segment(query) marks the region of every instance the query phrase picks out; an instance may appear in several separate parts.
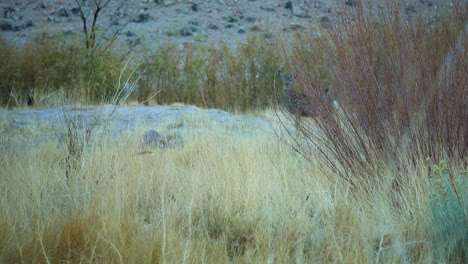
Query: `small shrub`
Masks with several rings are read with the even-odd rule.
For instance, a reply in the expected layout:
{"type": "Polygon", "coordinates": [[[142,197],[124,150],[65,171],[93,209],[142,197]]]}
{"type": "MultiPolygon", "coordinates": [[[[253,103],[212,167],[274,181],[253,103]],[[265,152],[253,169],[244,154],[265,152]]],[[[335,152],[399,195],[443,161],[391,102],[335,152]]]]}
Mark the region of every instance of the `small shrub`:
{"type": "Polygon", "coordinates": [[[468,256],[468,217],[467,213],[468,197],[468,169],[461,168],[455,172],[451,172],[445,162],[441,161],[438,165],[433,165],[430,180],[432,192],[430,203],[430,207],[432,215],[432,226],[428,229],[429,235],[432,239],[437,253],[442,254],[442,258],[452,262],[457,262],[462,263],[464,258],[466,260],[468,256]]]}

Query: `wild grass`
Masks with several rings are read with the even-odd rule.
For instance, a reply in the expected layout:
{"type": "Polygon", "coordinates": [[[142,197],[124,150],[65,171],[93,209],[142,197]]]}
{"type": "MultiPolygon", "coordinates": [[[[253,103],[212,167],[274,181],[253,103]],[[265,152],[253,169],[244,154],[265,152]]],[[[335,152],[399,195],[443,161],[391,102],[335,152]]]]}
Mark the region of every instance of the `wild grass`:
{"type": "MultiPolygon", "coordinates": [[[[45,143],[29,148],[11,148],[0,156],[0,163],[3,169],[0,180],[0,220],[3,238],[0,247],[0,263],[170,263],[179,262],[236,263],[289,262],[310,263],[349,262],[368,263],[448,261],[447,255],[436,253],[428,227],[432,222],[430,181],[424,176],[429,171],[425,163],[409,167],[407,176],[402,183],[403,190],[395,203],[391,188],[376,188],[371,192],[352,193],[348,185],[336,178],[332,170],[321,165],[323,161],[318,159],[313,163],[308,162],[286,145],[279,144],[273,133],[236,136],[224,134],[225,130],[220,127],[204,135],[188,137],[180,148],[154,148],[151,155],[135,155],[140,149],[141,133],[136,133],[102,140],[92,148],[85,148],[81,155],[80,163],[72,171],[68,170],[65,150],[56,143],[45,143]]],[[[206,116],[185,117],[185,124],[191,128],[212,123],[206,116]]],[[[392,171],[386,171],[386,176],[393,177],[392,171]]]]}

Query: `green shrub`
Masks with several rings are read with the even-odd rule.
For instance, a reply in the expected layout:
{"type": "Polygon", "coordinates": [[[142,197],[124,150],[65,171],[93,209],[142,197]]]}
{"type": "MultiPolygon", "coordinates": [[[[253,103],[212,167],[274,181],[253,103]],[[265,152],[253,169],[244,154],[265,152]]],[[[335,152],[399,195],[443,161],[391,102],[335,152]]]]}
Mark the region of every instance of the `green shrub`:
{"type": "Polygon", "coordinates": [[[276,93],[273,86],[275,74],[280,64],[280,56],[277,48],[270,44],[266,43],[265,39],[249,36],[247,43],[239,43],[236,49],[226,45],[202,44],[187,45],[180,48],[173,44],[163,44],[155,51],[148,51],[143,57],[141,77],[139,83],[138,100],[143,101],[154,93],[159,92],[155,98],[158,103],[180,102],[208,107],[213,107],[225,109],[236,109],[259,108],[267,106],[272,102],[276,93]]]}
{"type": "Polygon", "coordinates": [[[70,40],[64,40],[58,37],[42,35],[22,45],[13,45],[0,38],[0,55],[3,59],[0,63],[0,105],[19,105],[24,104],[26,100],[34,99],[34,95],[38,93],[45,94],[59,90],[64,90],[69,94],[78,95],[80,100],[92,102],[102,101],[114,93],[123,65],[117,53],[110,51],[86,50],[79,41],[70,40]]]}
{"type": "Polygon", "coordinates": [[[467,214],[468,196],[468,169],[461,168],[454,173],[450,171],[446,163],[442,160],[439,165],[432,166],[431,179],[430,178],[432,193],[430,203],[430,207],[432,215],[432,226],[428,230],[436,249],[441,256],[451,262],[461,262],[468,257],[468,218],[467,214]]]}

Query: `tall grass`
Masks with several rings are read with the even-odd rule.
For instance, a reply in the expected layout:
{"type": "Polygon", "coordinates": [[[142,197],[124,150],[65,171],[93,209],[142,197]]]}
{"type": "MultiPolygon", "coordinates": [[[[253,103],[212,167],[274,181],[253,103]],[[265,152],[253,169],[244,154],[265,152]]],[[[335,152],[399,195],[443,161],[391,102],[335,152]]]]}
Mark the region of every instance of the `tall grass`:
{"type": "MultiPolygon", "coordinates": [[[[0,177],[0,228],[3,238],[0,244],[0,263],[171,263],[175,262],[238,263],[288,262],[311,263],[359,263],[420,262],[447,261],[446,255],[435,252],[424,224],[432,218],[428,202],[431,196],[429,182],[417,175],[428,172],[425,164],[411,168],[402,186],[405,190],[400,197],[400,207],[395,207],[389,192],[376,189],[372,192],[351,193],[347,185],[329,180],[334,173],[331,169],[321,166],[323,160],[318,159],[313,163],[306,162],[286,145],[278,144],[274,136],[265,132],[241,136],[228,136],[225,129],[205,117],[196,115],[184,119],[184,127],[194,129],[203,124],[213,125],[214,129],[206,135],[186,139],[183,146],[177,148],[153,149],[151,155],[138,155],[140,131],[115,139],[102,140],[97,147],[84,149],[79,162],[67,180],[66,150],[53,143],[46,143],[31,148],[13,147],[0,158],[3,172],[0,177]]],[[[11,146],[23,141],[12,141],[11,146]]],[[[172,124],[159,124],[163,128],[172,124]]]]}

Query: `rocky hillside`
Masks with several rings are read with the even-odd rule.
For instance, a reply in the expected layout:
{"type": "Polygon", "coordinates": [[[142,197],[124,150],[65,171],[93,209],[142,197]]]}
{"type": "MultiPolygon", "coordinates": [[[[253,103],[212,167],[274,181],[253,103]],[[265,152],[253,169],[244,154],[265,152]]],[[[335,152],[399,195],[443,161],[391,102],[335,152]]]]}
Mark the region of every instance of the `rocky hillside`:
{"type": "MultiPolygon", "coordinates": [[[[306,0],[191,0],[111,0],[100,14],[98,22],[103,38],[108,38],[118,32],[118,42],[121,47],[141,47],[152,48],[165,41],[175,42],[180,44],[199,42],[221,42],[234,43],[245,40],[247,33],[253,32],[272,39],[280,32],[290,32],[312,26],[317,30],[331,26],[334,18],[339,14],[355,10],[359,1],[355,0],[322,0],[318,1],[306,0]]],[[[77,2],[73,0],[2,0],[0,4],[1,15],[0,26],[2,37],[9,41],[24,42],[41,32],[54,32],[58,34],[80,36],[83,27],[77,2]]],[[[441,11],[453,7],[453,3],[449,1],[416,0],[403,3],[400,7],[405,16],[411,18],[422,12],[428,15],[429,19],[436,20],[441,11]]],[[[385,10],[388,2],[392,3],[398,1],[373,0],[372,10],[385,10]]],[[[88,5],[94,1],[78,0],[88,5]]]]}

